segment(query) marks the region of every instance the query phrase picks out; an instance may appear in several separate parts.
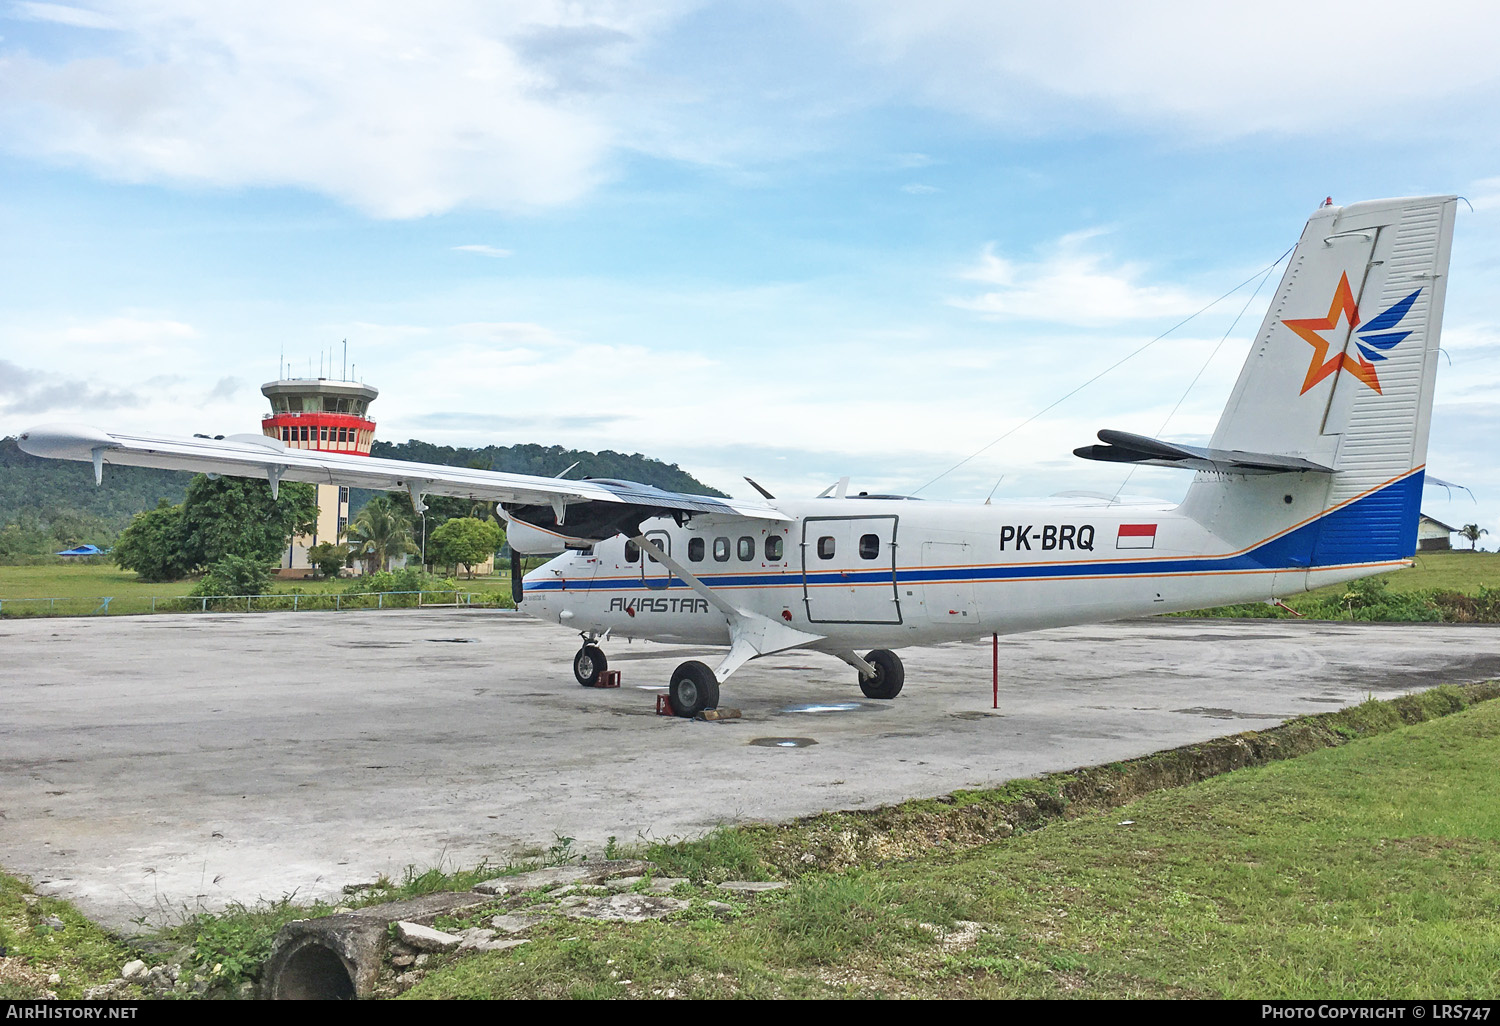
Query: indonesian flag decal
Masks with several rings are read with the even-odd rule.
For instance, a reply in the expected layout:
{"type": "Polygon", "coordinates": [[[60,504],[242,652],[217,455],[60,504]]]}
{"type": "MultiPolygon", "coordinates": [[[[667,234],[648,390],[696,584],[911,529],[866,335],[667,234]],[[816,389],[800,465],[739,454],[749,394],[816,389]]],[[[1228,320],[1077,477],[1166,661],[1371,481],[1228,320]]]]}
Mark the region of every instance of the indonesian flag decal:
{"type": "Polygon", "coordinates": [[[1153,524],[1121,524],[1118,529],[1117,540],[1117,549],[1150,549],[1154,548],[1157,525],[1153,524]]]}

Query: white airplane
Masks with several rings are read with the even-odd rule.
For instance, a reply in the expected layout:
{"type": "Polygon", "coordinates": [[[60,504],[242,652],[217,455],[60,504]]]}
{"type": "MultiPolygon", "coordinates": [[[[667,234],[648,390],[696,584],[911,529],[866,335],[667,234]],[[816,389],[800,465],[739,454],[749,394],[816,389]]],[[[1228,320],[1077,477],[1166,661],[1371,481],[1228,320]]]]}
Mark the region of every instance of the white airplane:
{"type": "Polygon", "coordinates": [[[865,696],[890,700],[903,689],[904,665],[890,649],[1287,596],[1405,566],[1414,552],[1456,198],[1438,195],[1321,207],[1308,222],[1208,447],[1198,447],[1109,430],[1076,454],[1087,459],[1188,468],[1196,473],[1182,503],[1145,506],[1073,499],[974,506],[885,495],[846,495],[847,479],[813,500],[750,500],[684,495],[620,480],[571,481],[303,450],[257,434],[215,439],[148,437],[68,425],[47,425],[22,433],[19,446],[32,455],[93,462],[98,482],[106,465],[152,466],[268,479],[273,492],[282,480],[408,490],[419,510],[425,493],[496,501],[515,552],[557,556],[514,583],[520,610],[579,632],[584,642],[573,663],[578,682],[593,685],[608,665],[600,643],[618,637],[729,647],[716,667],[684,661],[669,680],[672,709],[686,718],[718,704],[720,684],[751,658],[798,647],[826,653],[853,665],[865,696]]]}

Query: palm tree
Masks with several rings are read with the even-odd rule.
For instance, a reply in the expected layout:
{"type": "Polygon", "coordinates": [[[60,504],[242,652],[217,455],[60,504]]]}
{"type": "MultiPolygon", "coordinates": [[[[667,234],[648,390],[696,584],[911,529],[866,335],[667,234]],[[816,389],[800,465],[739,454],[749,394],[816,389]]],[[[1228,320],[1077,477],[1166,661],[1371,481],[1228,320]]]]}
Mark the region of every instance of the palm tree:
{"type": "Polygon", "coordinates": [[[412,541],[412,523],[388,496],[378,496],[371,499],[348,526],[344,535],[354,546],[354,552],[366,560],[370,567],[388,570],[391,558],[416,551],[412,541]]]}
{"type": "Polygon", "coordinates": [[[1487,530],[1481,529],[1478,524],[1466,524],[1458,532],[1460,536],[1471,542],[1471,551],[1475,550],[1478,541],[1480,537],[1487,534],[1487,530]]]}

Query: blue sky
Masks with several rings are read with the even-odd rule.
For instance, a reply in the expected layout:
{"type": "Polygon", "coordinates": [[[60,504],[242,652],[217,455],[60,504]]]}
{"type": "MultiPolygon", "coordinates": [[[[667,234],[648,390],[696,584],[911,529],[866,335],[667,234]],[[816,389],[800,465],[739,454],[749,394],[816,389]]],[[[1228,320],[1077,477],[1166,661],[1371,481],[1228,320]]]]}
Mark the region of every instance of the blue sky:
{"type": "MultiPolygon", "coordinates": [[[[1475,204],[1459,214],[1429,468],[1473,488],[1477,501],[1429,490],[1427,510],[1452,524],[1478,521],[1500,536],[1500,476],[1490,446],[1499,422],[1500,332],[1491,313],[1500,258],[1500,71],[1490,54],[1500,15],[1487,4],[1285,3],[1226,13],[1198,3],[777,2],[255,3],[99,0],[73,4],[0,2],[0,434],[59,419],[175,433],[255,430],[281,352],[299,372],[346,337],[359,376],[378,387],[379,436],[460,444],[535,442],[647,452],[739,494],[747,473],[783,495],[811,494],[845,473],[862,489],[911,491],[1276,259],[1326,194],[1340,203],[1391,195],[1458,191],[1475,204]]],[[[1211,431],[1275,280],[1238,320],[1246,289],[922,492],[938,499],[1019,495],[1120,488],[1124,471],[1071,457],[1102,426],[1201,441],[1211,431]]],[[[1129,479],[1129,492],[1178,497],[1188,475],[1145,468],[1129,479]]]]}

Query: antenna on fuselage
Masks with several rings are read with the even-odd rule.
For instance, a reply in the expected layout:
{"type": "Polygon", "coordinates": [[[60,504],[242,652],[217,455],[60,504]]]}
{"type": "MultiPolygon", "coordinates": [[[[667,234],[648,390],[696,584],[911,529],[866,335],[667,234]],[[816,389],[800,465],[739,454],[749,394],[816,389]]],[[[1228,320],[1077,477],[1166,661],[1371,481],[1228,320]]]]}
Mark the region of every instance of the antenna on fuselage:
{"type": "Polygon", "coordinates": [[[1005,475],[1003,473],[992,488],[984,503],[986,506],[991,505],[991,500],[995,492],[1003,480],[1005,475]]]}
{"type": "Polygon", "coordinates": [[[774,500],[775,496],[754,480],[746,476],[742,478],[767,500],[774,500]]]}

